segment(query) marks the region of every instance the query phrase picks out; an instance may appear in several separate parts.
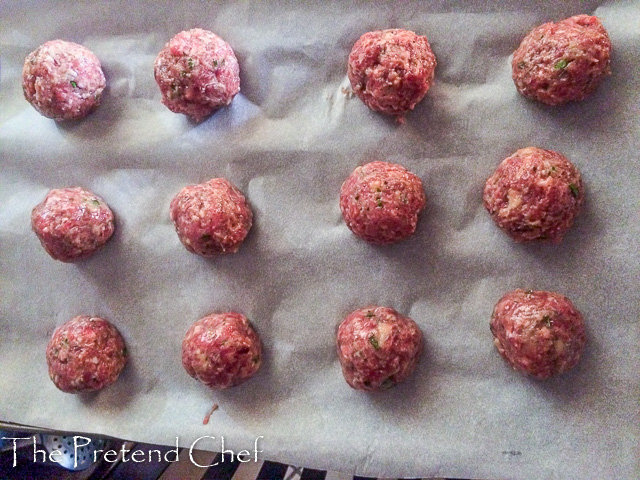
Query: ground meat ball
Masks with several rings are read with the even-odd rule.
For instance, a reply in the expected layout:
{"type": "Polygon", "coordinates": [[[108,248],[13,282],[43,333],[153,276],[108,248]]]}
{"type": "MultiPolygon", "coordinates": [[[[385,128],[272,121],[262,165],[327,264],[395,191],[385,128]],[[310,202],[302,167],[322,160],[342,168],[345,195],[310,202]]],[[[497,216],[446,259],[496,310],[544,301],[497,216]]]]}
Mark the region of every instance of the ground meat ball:
{"type": "Polygon", "coordinates": [[[568,371],[578,363],[586,341],[585,332],[582,315],[565,296],[553,292],[524,290],[518,289],[503,296],[495,306],[491,319],[490,328],[494,338],[494,343],[500,354],[514,369],[539,379],[544,379],[568,371]]]}
{"type": "Polygon", "coordinates": [[[23,69],[22,85],[25,97],[40,114],[58,121],[83,118],[99,105],[106,82],[99,59],[87,48],[78,44],[61,40],[54,40],[45,43],[26,57],[23,69]]]}
{"type": "Polygon", "coordinates": [[[368,242],[381,245],[395,243],[406,238],[415,232],[419,214],[426,205],[426,198],[420,178],[400,165],[377,161],[357,167],[342,185],[340,195],[340,206],[345,222],[352,232],[368,242]]]}
{"type": "Polygon", "coordinates": [[[114,383],[127,362],[127,353],[123,339],[115,327],[105,319],[82,315],[73,318],[57,328],[47,346],[46,355],[50,378],[59,389],[68,393],[79,393],[99,390],[114,383]]]}
{"type": "Polygon", "coordinates": [[[364,33],[354,45],[348,60],[348,76],[354,93],[372,110],[394,116],[402,122],[406,113],[413,109],[423,98],[433,82],[436,64],[436,59],[426,37],[417,35],[413,32],[400,29],[391,29],[364,33]]]}
{"type": "Polygon", "coordinates": [[[32,228],[38,237],[42,245],[52,258],[65,262],[73,262],[90,256],[103,247],[112,235],[114,230],[114,214],[102,198],[83,188],[75,188],[55,189],[50,191],[42,202],[33,209],[31,217],[32,228]]]}
{"type": "Polygon", "coordinates": [[[348,384],[354,389],[375,391],[385,389],[403,381],[414,371],[422,350],[422,335],[418,326],[411,318],[403,316],[389,307],[369,306],[355,311],[348,315],[338,328],[337,339],[337,351],[343,374],[348,384]]]}
{"type": "Polygon", "coordinates": [[[173,112],[188,115],[196,121],[200,121],[220,107],[228,105],[240,90],[239,65],[233,50],[229,44],[212,32],[197,28],[179,33],[170,40],[157,56],[154,66],[155,79],[162,93],[162,102],[173,112]]]}
{"type": "Polygon", "coordinates": [[[484,205],[497,225],[518,242],[544,240],[559,243],[574,221],[584,200],[584,189],[579,171],[565,156],[553,151],[530,147],[521,149],[503,161],[486,183],[484,191],[484,205]]]}
{"type": "Polygon", "coordinates": [[[524,39],[513,55],[512,66],[512,74],[517,90],[526,97],[551,105],[556,105],[583,99],[596,89],[604,77],[610,73],[610,59],[611,43],[607,33],[598,18],[586,15],[578,15],[556,23],[546,23],[532,30],[524,39]]]}
{"type": "Polygon", "coordinates": [[[182,345],[182,364],[189,375],[213,389],[223,389],[237,385],[252,377],[260,369],[262,357],[262,346],[258,336],[245,316],[234,312],[228,312],[209,315],[195,322],[185,335],[182,345]]]}
{"type": "Polygon", "coordinates": [[[237,252],[241,244],[247,235],[252,225],[252,212],[243,194],[227,180],[222,178],[215,178],[206,183],[186,187],[173,198],[170,207],[170,215],[181,242],[190,252],[204,256],[213,256],[217,254],[237,252]]]}

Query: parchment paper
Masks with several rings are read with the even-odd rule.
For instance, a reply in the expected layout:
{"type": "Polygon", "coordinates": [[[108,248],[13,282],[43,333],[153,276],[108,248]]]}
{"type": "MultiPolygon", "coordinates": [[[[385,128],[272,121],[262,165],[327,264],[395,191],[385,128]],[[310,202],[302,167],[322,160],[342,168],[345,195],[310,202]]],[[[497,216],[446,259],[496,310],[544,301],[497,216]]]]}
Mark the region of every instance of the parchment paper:
{"type": "Polygon", "coordinates": [[[227,449],[252,449],[259,435],[262,458],[311,467],[382,476],[548,479],[639,479],[638,434],[640,184],[638,178],[640,79],[640,1],[471,2],[50,2],[0,2],[0,390],[0,419],[42,427],[115,436],[139,441],[187,446],[204,434],[217,438],[198,443],[198,448],[219,450],[222,435],[227,449]],[[483,183],[503,158],[530,144],[563,152],[581,169],[587,190],[585,209],[561,245],[517,245],[495,227],[481,205],[483,183]],[[532,26],[583,12],[600,16],[614,43],[611,77],[585,102],[556,108],[542,106],[518,96],[510,77],[510,55],[532,26]],[[561,291],[585,314],[589,341],[583,360],[573,372],[545,382],[530,380],[511,370],[495,352],[488,326],[491,309],[502,294],[517,287],[561,291]],[[437,56],[436,83],[403,126],[370,111],[357,99],[345,97],[347,56],[355,40],[366,31],[400,26],[427,35],[437,56]],[[426,338],[426,351],[414,376],[404,384],[376,395],[353,391],[343,380],[334,350],[335,329],[346,313],[369,304],[389,305],[417,320],[426,338]],[[197,26],[213,30],[233,45],[241,66],[242,90],[230,106],[197,125],[163,107],[153,76],[153,60],[174,33],[197,26]],[[422,178],[429,201],[414,238],[387,248],[369,246],[351,234],[342,221],[337,199],[342,181],[359,164],[380,158],[403,164],[422,178]],[[100,57],[109,84],[100,109],[83,121],[61,125],[39,115],[21,96],[20,73],[26,54],[55,37],[83,43],[100,57]],[[59,392],[48,378],[44,350],[54,328],[77,314],[103,315],[119,327],[128,345],[131,361],[116,384],[96,395],[76,396],[59,392]],[[170,200],[182,187],[223,175],[244,191],[254,208],[255,226],[238,254],[209,260],[190,254],[180,244],[167,214],[170,200]],[[212,392],[186,375],[180,363],[181,339],[191,323],[210,312],[234,309],[248,316],[265,342],[265,365],[255,378],[230,391],[212,392]],[[117,232],[104,251],[74,266],[50,260],[30,228],[30,212],[50,188],[78,185],[92,189],[109,203],[117,216],[117,232]],[[206,427],[201,421],[214,401],[221,405],[206,427]]]}

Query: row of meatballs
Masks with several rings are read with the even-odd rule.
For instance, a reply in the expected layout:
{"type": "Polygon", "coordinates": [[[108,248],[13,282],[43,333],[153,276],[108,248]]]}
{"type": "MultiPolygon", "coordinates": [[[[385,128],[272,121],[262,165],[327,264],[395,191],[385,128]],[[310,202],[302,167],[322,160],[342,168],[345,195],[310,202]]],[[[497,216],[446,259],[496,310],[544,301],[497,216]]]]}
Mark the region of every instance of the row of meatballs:
{"type": "MultiPolygon", "coordinates": [[[[577,15],[556,23],[546,23],[532,30],[522,41],[512,58],[512,76],[517,90],[526,97],[551,105],[558,105],[583,99],[592,93],[610,71],[611,41],[599,18],[586,15],[577,15]]],[[[372,110],[395,117],[400,122],[424,97],[434,81],[437,60],[426,37],[401,28],[364,33],[355,43],[349,56],[347,72],[353,92],[372,110]]],[[[158,55],[154,64],[154,76],[162,95],[162,101],[171,111],[187,115],[196,121],[201,121],[222,106],[228,105],[240,90],[240,74],[239,63],[231,46],[213,32],[197,28],[175,34],[158,55]]],[[[80,119],[99,106],[106,82],[99,58],[84,46],[61,40],[54,40],[44,44],[28,55],[24,63],[22,84],[25,97],[42,115],[59,120],[80,119]]]]}
{"type": "MultiPolygon", "coordinates": [[[[560,242],[578,214],[584,199],[584,189],[579,171],[565,156],[553,151],[530,147],[519,150],[504,160],[485,184],[483,199],[485,207],[497,225],[517,242],[540,241],[560,242]]],[[[345,223],[354,234],[368,242],[380,245],[396,243],[412,235],[417,227],[419,216],[427,201],[420,178],[402,166],[394,163],[375,161],[356,168],[341,186],[339,203],[345,223]]],[[[214,178],[206,183],[184,187],[171,201],[170,214],[180,241],[190,252],[207,257],[237,251],[249,232],[253,222],[253,214],[248,202],[240,190],[224,178],[214,178]]],[[[113,234],[115,225],[113,212],[102,198],[82,187],[51,190],[42,202],[33,209],[31,217],[32,228],[50,257],[65,262],[72,262],[89,257],[103,247],[113,234]]]]}
{"type": "MultiPolygon", "coordinates": [[[[579,362],[586,340],[583,317],[566,296],[552,292],[519,289],[506,294],[498,301],[491,316],[490,327],[498,353],[516,370],[540,380],[569,371],[579,362]]],[[[338,357],[345,380],[354,389],[372,391],[387,389],[405,380],[415,370],[423,349],[422,333],[415,321],[389,307],[371,306],[352,311],[339,325],[336,340],[338,357]]],[[[85,315],[75,317],[55,330],[46,350],[46,356],[50,378],[60,390],[71,394],[99,390],[115,382],[127,361],[127,353],[123,339],[115,327],[105,319],[85,315]]],[[[262,344],[257,334],[245,316],[234,311],[209,315],[193,323],[182,341],[182,365],[189,375],[213,389],[222,389],[238,385],[251,377],[259,370],[262,360],[262,344]]]]}

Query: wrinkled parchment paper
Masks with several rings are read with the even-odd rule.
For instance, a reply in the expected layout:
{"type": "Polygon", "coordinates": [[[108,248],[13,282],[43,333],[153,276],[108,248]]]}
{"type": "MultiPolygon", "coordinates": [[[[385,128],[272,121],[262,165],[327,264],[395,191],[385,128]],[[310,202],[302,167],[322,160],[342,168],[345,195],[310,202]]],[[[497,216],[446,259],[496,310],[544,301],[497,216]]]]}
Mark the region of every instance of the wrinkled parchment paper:
{"type": "Polygon", "coordinates": [[[638,155],[640,148],[640,1],[498,2],[31,2],[2,2],[0,18],[0,419],[35,426],[116,436],[134,440],[187,447],[203,434],[217,437],[198,443],[198,448],[219,450],[222,435],[227,449],[251,449],[260,435],[261,458],[367,475],[529,479],[638,479],[639,264],[640,210],[638,155]],[[503,158],[529,144],[561,151],[581,169],[587,189],[586,207],[562,245],[517,245],[497,229],[480,203],[484,181],[503,158]],[[519,97],[510,79],[510,55],[533,25],[589,12],[601,18],[614,44],[613,73],[593,96],[581,103],[554,109],[519,97]],[[530,380],[511,370],[495,352],[488,326],[491,309],[502,294],[517,287],[561,291],[585,314],[589,340],[583,360],[573,372],[545,382],[530,380]],[[367,109],[358,99],[345,97],[347,56],[355,40],[366,31],[400,26],[428,36],[438,60],[435,85],[402,126],[367,109]],[[345,314],[368,304],[389,305],[417,320],[426,338],[426,351],[413,378],[391,390],[373,395],[351,390],[343,380],[334,349],[334,331],[345,314]],[[232,44],[241,64],[242,89],[231,105],[198,125],[165,109],[153,78],[153,59],[171,35],[196,26],[212,30],[232,44]],[[382,158],[405,165],[423,179],[428,202],[414,237],[401,244],[381,249],[357,240],[342,223],[337,197],[342,180],[359,164],[382,158]],[[109,84],[100,109],[83,121],[62,125],[40,116],[21,96],[20,73],[26,54],[55,37],[83,43],[100,57],[109,84]],[[84,313],[106,317],[119,327],[128,345],[131,361],[116,384],[96,395],[76,396],[59,392],[48,378],[44,350],[53,329],[73,316],[84,313]],[[170,200],[182,187],[223,175],[245,192],[255,212],[255,226],[238,254],[209,260],[190,254],[180,244],[167,215],[170,200]],[[251,318],[266,349],[264,366],[254,379],[230,391],[212,392],[187,376],[180,363],[181,340],[190,324],[210,311],[237,310],[251,318]],[[50,188],[78,185],[92,189],[109,203],[117,216],[117,234],[100,254],[75,266],[50,260],[30,229],[29,213],[50,188]],[[201,421],[214,401],[221,406],[205,427],[201,421]]]}

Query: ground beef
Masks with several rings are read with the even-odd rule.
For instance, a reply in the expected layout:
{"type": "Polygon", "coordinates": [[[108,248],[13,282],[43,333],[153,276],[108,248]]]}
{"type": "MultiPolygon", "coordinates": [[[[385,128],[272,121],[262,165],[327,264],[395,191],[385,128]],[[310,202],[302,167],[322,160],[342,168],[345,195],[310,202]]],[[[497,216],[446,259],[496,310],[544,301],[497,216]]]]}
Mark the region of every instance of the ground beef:
{"type": "Polygon", "coordinates": [[[598,18],[586,15],[578,15],[556,23],[546,23],[532,30],[524,39],[513,55],[512,66],[512,74],[517,90],[526,97],[551,105],[557,105],[572,101],[581,100],[595,90],[605,76],[610,74],[610,60],[611,44],[608,34],[598,18]]]}
{"type": "Polygon", "coordinates": [[[419,214],[426,205],[426,198],[420,178],[400,165],[386,162],[376,161],[357,167],[342,185],[340,195],[340,206],[345,222],[352,232],[368,242],[381,245],[399,242],[415,232],[419,214]]]}
{"type": "Polygon", "coordinates": [[[42,202],[33,209],[31,217],[32,228],[38,237],[42,245],[52,258],[65,262],[73,262],[90,256],[103,247],[113,234],[114,230],[114,214],[102,198],[83,188],[75,188],[55,189],[50,191],[42,202]]]}
{"type": "Polygon", "coordinates": [[[127,362],[127,353],[123,339],[115,327],[105,319],[82,315],[73,318],[57,328],[47,346],[46,355],[50,378],[59,389],[68,393],[79,393],[99,390],[114,383],[127,362]]]}
{"type": "Polygon", "coordinates": [[[27,56],[24,63],[22,81],[24,96],[38,112],[45,116],[59,121],[84,118],[100,104],[102,93],[107,83],[99,60],[94,53],[82,45],[61,40],[54,40],[45,43],[27,56]]]}
{"type": "Polygon", "coordinates": [[[346,317],[339,327],[337,335],[337,351],[343,374],[348,384],[354,389],[375,391],[388,388],[406,379],[415,369],[422,350],[422,335],[418,326],[411,318],[403,316],[391,308],[375,306],[371,306],[354,311],[346,317]]]}
{"type": "Polygon", "coordinates": [[[436,64],[436,59],[426,37],[417,35],[413,32],[400,29],[366,32],[354,45],[348,60],[348,76],[354,93],[372,110],[394,116],[402,122],[406,113],[413,109],[417,103],[421,101],[433,83],[436,64]]]}
{"type": "Polygon", "coordinates": [[[484,190],[484,205],[497,225],[518,242],[544,240],[559,243],[573,223],[584,201],[584,189],[579,171],[565,156],[553,151],[530,147],[519,150],[502,162],[491,177],[486,182],[484,190]]]}
{"type": "Polygon", "coordinates": [[[212,32],[197,28],[181,32],[174,36],[159,53],[155,61],[154,68],[155,79],[162,93],[162,101],[172,112],[186,114],[196,121],[200,121],[221,107],[230,104],[235,95],[240,91],[239,65],[233,50],[229,44],[212,32]]]}
{"type": "Polygon", "coordinates": [[[260,369],[262,357],[262,346],[258,336],[245,316],[234,312],[228,312],[209,315],[195,322],[185,335],[182,345],[182,364],[189,375],[211,388],[216,389],[222,389],[238,385],[253,376],[260,369]]]}
{"type": "Polygon", "coordinates": [[[247,235],[252,225],[252,212],[243,194],[227,180],[222,178],[216,178],[205,183],[186,187],[175,196],[170,205],[170,216],[180,240],[190,252],[204,256],[213,256],[217,254],[237,252],[241,244],[247,235]]]}
{"type": "Polygon", "coordinates": [[[586,341],[585,330],[582,315],[566,297],[558,293],[543,291],[535,291],[518,289],[504,295],[495,306],[491,319],[490,328],[494,338],[494,343],[501,356],[516,370],[539,379],[544,379],[568,371],[578,363],[586,341]]]}

